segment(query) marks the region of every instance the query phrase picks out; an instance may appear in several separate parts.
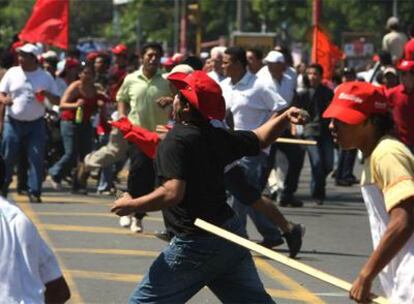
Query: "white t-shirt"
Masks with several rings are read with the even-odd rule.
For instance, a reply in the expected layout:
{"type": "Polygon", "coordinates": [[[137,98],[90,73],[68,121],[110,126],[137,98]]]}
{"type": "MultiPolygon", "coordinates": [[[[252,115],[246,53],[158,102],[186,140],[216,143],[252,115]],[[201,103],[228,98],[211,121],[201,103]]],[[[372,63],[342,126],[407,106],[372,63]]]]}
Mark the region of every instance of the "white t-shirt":
{"type": "Polygon", "coordinates": [[[268,66],[263,66],[256,75],[260,81],[262,81],[273,90],[284,98],[288,104],[292,103],[296,89],[296,82],[297,84],[296,78],[294,79],[286,73],[284,73],[281,81],[280,82],[273,78],[269,71],[268,66]]]}
{"type": "Polygon", "coordinates": [[[287,102],[277,93],[258,80],[257,76],[249,72],[246,72],[242,79],[237,83],[233,85],[229,77],[225,79],[220,83],[226,103],[226,108],[232,112],[233,116],[235,130],[251,130],[255,129],[267,121],[274,112],[277,112],[287,107],[287,102]]]}
{"type": "Polygon", "coordinates": [[[0,302],[9,304],[34,303],[44,303],[44,298],[45,284],[59,278],[62,274],[55,257],[52,251],[40,236],[34,225],[18,207],[1,197],[0,198],[0,302]]]}
{"type": "Polygon", "coordinates": [[[54,95],[59,96],[59,94],[53,77],[47,72],[39,68],[32,72],[24,72],[20,66],[16,66],[9,69],[0,82],[0,92],[8,94],[12,97],[13,104],[6,107],[6,115],[21,121],[32,121],[43,117],[45,112],[45,107],[44,103],[37,101],[35,97],[35,92],[42,89],[47,91],[54,95]]]}

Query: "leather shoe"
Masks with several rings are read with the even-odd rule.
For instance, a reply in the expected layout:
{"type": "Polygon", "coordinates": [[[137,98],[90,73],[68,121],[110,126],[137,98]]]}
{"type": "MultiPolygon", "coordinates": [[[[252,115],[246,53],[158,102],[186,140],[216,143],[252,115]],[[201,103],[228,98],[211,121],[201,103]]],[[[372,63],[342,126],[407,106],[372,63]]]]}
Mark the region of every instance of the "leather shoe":
{"type": "Polygon", "coordinates": [[[40,196],[35,195],[31,193],[28,194],[29,202],[32,203],[41,203],[42,201],[40,197],[40,196]]]}

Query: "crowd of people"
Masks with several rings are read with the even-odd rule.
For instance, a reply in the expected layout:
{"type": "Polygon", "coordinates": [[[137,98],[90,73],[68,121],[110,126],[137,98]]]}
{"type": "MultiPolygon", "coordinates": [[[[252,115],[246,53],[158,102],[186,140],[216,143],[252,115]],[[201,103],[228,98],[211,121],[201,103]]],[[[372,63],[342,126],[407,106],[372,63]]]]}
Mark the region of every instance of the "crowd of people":
{"type": "MultiPolygon", "coordinates": [[[[178,54],[168,57],[159,43],[144,44],[137,57],[122,43],[106,51],[92,52],[83,56],[76,51],[68,52],[64,58],[38,44],[16,42],[2,55],[0,80],[1,153],[5,163],[1,192],[6,217],[17,212],[6,204],[13,176],[17,176],[17,194],[27,194],[30,203],[41,203],[45,179],[56,191],[65,191],[64,182],[69,184],[71,192],[84,195],[92,189],[90,177],[97,177],[96,193],[115,196],[117,188],[126,191],[114,203],[112,211],[120,216],[120,225],[138,233],[143,231],[143,220],[147,212],[163,210],[165,229],[156,235],[169,243],[129,300],[135,303],[150,300],[184,302],[206,285],[224,302],[273,302],[263,287],[248,251],[202,232],[192,224],[197,216],[248,238],[246,223],[248,215],[263,238],[259,244],[271,248],[287,243],[291,259],[299,253],[305,232],[303,224],[289,222],[276,206],[301,208],[304,204],[296,195],[306,154],[309,158],[311,174],[310,197],[316,206],[326,203],[326,179],[332,174],[337,186],[351,186],[360,182],[352,172],[359,150],[364,161],[363,194],[370,216],[375,249],[352,287],[351,297],[359,302],[368,298],[372,280],[392,259],[392,271],[379,275],[387,296],[399,303],[413,303],[413,275],[402,270],[414,266],[413,212],[414,140],[414,27],[410,31],[411,40],[405,39],[396,18],[390,18],[386,25],[390,32],[384,38],[382,52],[367,70],[358,71],[351,67],[340,68],[332,80],[325,80],[323,67],[317,63],[293,65],[292,55],[285,46],[277,46],[264,55],[261,49],[219,46],[212,48],[207,58],[178,54]],[[317,145],[300,145],[274,142],[278,136],[311,140],[317,145]],[[124,167],[129,171],[126,184],[119,183],[117,175],[124,167]],[[197,271],[184,265],[195,262],[203,265],[197,271]],[[163,262],[166,257],[178,261],[175,266],[163,262]],[[277,178],[277,184],[268,181],[271,172],[277,178]]],[[[61,273],[52,265],[53,274],[42,283],[57,280],[66,300],[68,293],[61,273]]],[[[41,241],[42,251],[51,251],[41,241]]]]}

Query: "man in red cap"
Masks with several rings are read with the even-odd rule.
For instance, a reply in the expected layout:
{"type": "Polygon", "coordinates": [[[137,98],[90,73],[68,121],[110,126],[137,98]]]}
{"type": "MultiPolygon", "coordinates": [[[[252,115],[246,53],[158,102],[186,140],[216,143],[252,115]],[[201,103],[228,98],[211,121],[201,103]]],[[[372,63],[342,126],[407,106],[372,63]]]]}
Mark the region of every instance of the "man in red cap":
{"type": "Polygon", "coordinates": [[[381,90],[369,83],[359,82],[347,82],[337,88],[332,102],[323,114],[323,118],[331,118],[330,129],[336,142],[344,149],[357,149],[361,150],[365,159],[365,167],[362,175],[361,184],[363,198],[368,211],[374,250],[361,270],[350,291],[350,297],[359,303],[365,303],[369,301],[371,286],[374,278],[378,275],[386,295],[391,303],[405,304],[414,303],[414,234],[414,160],[413,156],[404,144],[388,134],[393,128],[393,122],[387,107],[387,101],[381,90]]]}
{"type": "Polygon", "coordinates": [[[401,76],[401,84],[389,90],[387,93],[391,107],[396,128],[396,134],[398,138],[410,148],[411,152],[414,152],[414,75],[414,61],[409,61],[403,60],[398,66],[401,76]]]}
{"type": "Polygon", "coordinates": [[[115,201],[111,211],[119,215],[125,215],[136,211],[143,212],[162,210],[167,229],[175,235],[169,244],[154,262],[149,271],[130,298],[129,303],[153,302],[174,303],[184,303],[205,286],[209,287],[222,302],[243,303],[274,303],[266,292],[259,278],[249,251],[237,245],[202,231],[193,224],[196,218],[200,218],[238,234],[244,235],[244,229],[226,201],[224,182],[224,166],[246,155],[258,154],[261,148],[270,145],[282,131],[288,122],[302,123],[304,119],[299,109],[293,108],[273,118],[254,131],[231,131],[213,127],[209,122],[213,119],[222,120],[225,114],[225,103],[219,85],[204,72],[196,71],[192,74],[176,73],[172,74],[167,78],[180,90],[173,102],[175,125],[158,147],[155,162],[157,186],[154,191],[146,195],[133,199],[128,194],[115,201]]]}

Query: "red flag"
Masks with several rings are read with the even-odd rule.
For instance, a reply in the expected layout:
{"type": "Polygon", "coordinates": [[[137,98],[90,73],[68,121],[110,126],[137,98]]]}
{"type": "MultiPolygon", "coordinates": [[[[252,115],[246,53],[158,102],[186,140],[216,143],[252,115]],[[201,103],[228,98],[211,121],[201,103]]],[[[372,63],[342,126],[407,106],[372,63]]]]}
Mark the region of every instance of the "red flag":
{"type": "Polygon", "coordinates": [[[334,44],[330,40],[327,34],[322,31],[318,26],[314,26],[313,37],[312,58],[312,62],[321,64],[324,70],[324,79],[331,79],[333,75],[335,66],[338,61],[343,58],[343,52],[334,44]]]}
{"type": "Polygon", "coordinates": [[[36,42],[40,42],[56,46],[60,48],[67,49],[69,44],[68,37],[69,17],[69,0],[37,0],[33,8],[31,16],[24,27],[19,36],[21,40],[23,40],[34,43],[36,42]]]}

